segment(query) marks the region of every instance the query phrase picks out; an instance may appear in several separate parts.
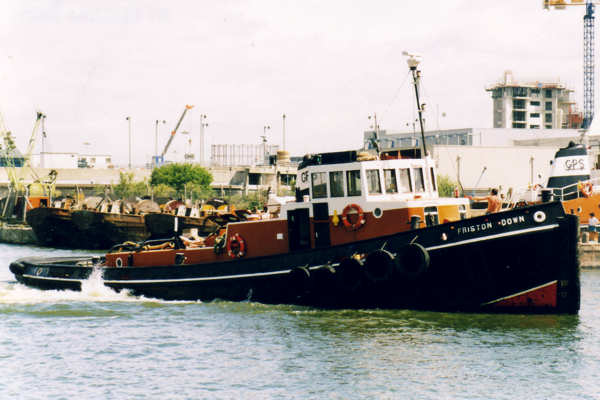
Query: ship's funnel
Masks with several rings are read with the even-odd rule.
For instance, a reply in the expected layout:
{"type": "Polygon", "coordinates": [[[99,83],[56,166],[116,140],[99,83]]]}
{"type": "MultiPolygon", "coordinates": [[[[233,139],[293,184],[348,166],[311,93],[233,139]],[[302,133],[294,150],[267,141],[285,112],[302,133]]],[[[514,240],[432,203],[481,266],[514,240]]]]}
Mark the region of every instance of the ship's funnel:
{"type": "Polygon", "coordinates": [[[588,181],[590,178],[590,167],[586,147],[581,144],[576,144],[571,141],[567,147],[559,149],[555,156],[546,188],[563,188],[563,196],[572,192],[575,196],[578,190],[577,185],[578,182],[588,181]]]}

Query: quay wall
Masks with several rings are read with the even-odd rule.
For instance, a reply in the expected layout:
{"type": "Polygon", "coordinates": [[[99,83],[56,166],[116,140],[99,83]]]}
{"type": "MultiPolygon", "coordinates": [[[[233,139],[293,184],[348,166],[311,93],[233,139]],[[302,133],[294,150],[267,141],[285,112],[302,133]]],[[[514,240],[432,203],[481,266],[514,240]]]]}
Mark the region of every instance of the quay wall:
{"type": "Polygon", "coordinates": [[[579,252],[580,264],[581,268],[600,268],[600,244],[596,243],[579,243],[579,252]]]}

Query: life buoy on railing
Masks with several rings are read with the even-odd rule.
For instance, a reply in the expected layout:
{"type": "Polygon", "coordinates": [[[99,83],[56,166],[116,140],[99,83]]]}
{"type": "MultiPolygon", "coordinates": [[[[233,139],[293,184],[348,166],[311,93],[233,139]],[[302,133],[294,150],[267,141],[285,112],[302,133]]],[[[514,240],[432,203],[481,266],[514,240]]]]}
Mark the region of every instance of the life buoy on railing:
{"type": "Polygon", "coordinates": [[[578,182],[580,183],[578,185],[579,189],[585,197],[589,197],[592,195],[593,187],[591,183],[592,182],[578,182]]]}
{"type": "Polygon", "coordinates": [[[227,252],[230,257],[235,258],[242,258],[245,254],[245,242],[241,236],[237,233],[236,233],[230,237],[227,243],[227,252]]]}
{"type": "Polygon", "coordinates": [[[540,189],[542,189],[542,186],[540,184],[536,184],[532,187],[532,191],[536,191],[540,189]]]}
{"type": "Polygon", "coordinates": [[[343,224],[345,228],[352,230],[357,230],[363,226],[366,222],[363,210],[359,205],[355,204],[348,204],[343,210],[341,219],[343,224]],[[351,223],[348,217],[348,215],[352,210],[358,215],[357,219],[355,223],[351,223]]]}

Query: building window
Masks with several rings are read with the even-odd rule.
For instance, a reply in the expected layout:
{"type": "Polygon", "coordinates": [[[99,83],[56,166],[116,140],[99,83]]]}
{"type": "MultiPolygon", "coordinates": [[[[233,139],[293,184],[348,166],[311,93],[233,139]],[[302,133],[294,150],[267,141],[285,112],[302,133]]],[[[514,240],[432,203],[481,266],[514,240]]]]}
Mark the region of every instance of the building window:
{"type": "Polygon", "coordinates": [[[545,125],[545,128],[548,129],[552,129],[552,125],[545,125]]]}
{"type": "Polygon", "coordinates": [[[423,169],[421,168],[414,168],[413,170],[413,174],[415,182],[415,191],[418,192],[424,192],[425,190],[423,171],[423,169]]]}
{"type": "Polygon", "coordinates": [[[262,176],[258,173],[249,173],[248,176],[248,184],[251,185],[260,185],[260,176],[262,176]]]}
{"type": "Polygon", "coordinates": [[[382,193],[381,188],[379,170],[375,169],[371,169],[373,170],[367,170],[366,173],[368,192],[370,194],[380,194],[382,193]]]}
{"type": "Polygon", "coordinates": [[[530,116],[532,118],[538,118],[540,117],[540,113],[531,113],[530,116]]]}
{"type": "Polygon", "coordinates": [[[513,97],[527,97],[527,88],[523,87],[514,87],[513,90],[513,97]]]}
{"type": "MultiPolygon", "coordinates": [[[[531,90],[531,94],[534,95],[538,95],[540,93],[540,89],[538,88],[532,88],[531,90]]],[[[539,103],[538,104],[539,106],[539,103]]]]}
{"type": "Polygon", "coordinates": [[[492,92],[492,98],[501,98],[503,94],[503,88],[494,88],[492,92]]]}
{"type": "Polygon", "coordinates": [[[540,101],[532,101],[530,102],[531,106],[540,106],[540,101]]]}
{"type": "Polygon", "coordinates": [[[513,102],[513,109],[524,109],[526,108],[525,104],[525,100],[521,99],[514,99],[513,102]]]}
{"type": "Polygon", "coordinates": [[[361,183],[360,170],[351,170],[346,172],[347,190],[349,196],[361,196],[361,183]]]}
{"type": "Polygon", "coordinates": [[[546,115],[545,113],[545,122],[547,123],[551,123],[552,121],[552,115],[551,113],[547,113],[546,115]]]}
{"type": "Polygon", "coordinates": [[[395,169],[384,169],[384,181],[386,193],[397,193],[396,173],[395,169]]]}
{"type": "Polygon", "coordinates": [[[530,129],[538,129],[541,127],[538,125],[530,125],[530,129]]]}
{"type": "Polygon", "coordinates": [[[331,197],[344,197],[343,176],[343,171],[335,171],[329,173],[330,187],[330,193],[331,197]]]}
{"type": "Polygon", "coordinates": [[[404,168],[399,170],[399,191],[402,193],[412,192],[412,184],[410,176],[410,171],[408,168],[404,168]]]}
{"type": "Polygon", "coordinates": [[[551,98],[552,96],[552,89],[545,89],[544,92],[544,97],[547,98],[551,98]]]}
{"type": "Polygon", "coordinates": [[[545,102],[545,110],[547,111],[551,111],[552,109],[552,102],[545,102]]]}
{"type": "Polygon", "coordinates": [[[317,173],[311,173],[312,183],[312,198],[323,198],[327,197],[327,174],[324,172],[317,173]]]}
{"type": "Polygon", "coordinates": [[[521,121],[521,122],[526,120],[526,112],[524,111],[513,111],[513,121],[521,121]]]}

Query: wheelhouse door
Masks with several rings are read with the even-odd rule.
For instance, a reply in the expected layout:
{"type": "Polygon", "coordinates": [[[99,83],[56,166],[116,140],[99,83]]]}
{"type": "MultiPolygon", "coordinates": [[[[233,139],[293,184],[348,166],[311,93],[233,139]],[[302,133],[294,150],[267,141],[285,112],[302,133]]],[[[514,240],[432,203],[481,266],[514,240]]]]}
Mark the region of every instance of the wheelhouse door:
{"type": "Polygon", "coordinates": [[[291,210],[287,212],[288,220],[288,234],[290,251],[302,250],[303,249],[310,248],[310,223],[309,208],[300,208],[302,209],[291,210]]]}
{"type": "Polygon", "coordinates": [[[328,203],[314,203],[313,206],[313,215],[314,233],[315,247],[326,247],[330,245],[330,227],[329,218],[328,203]]]}

